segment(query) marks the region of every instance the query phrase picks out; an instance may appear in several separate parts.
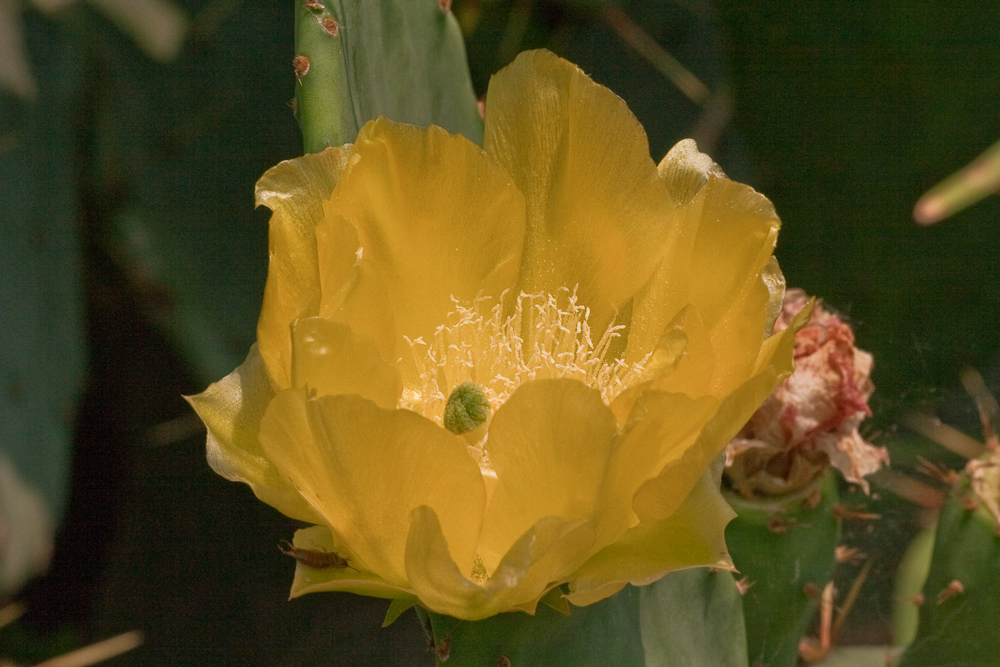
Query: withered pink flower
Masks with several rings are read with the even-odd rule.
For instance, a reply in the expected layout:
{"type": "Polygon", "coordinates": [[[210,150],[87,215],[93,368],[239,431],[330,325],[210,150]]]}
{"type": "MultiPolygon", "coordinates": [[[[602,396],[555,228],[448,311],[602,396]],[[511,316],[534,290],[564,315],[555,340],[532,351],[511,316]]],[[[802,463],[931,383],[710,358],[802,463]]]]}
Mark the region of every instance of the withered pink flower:
{"type": "MultiPolygon", "coordinates": [[[[780,495],[799,490],[821,475],[830,464],[838,469],[846,480],[868,490],[867,476],[889,462],[888,452],[865,441],[858,430],[862,421],[871,414],[867,401],[875,389],[869,377],[873,366],[873,355],[856,347],[852,327],[817,303],[809,323],[797,333],[794,351],[796,370],[759,408],[738,436],[727,447],[727,476],[735,489],[745,496],[780,495]]],[[[800,288],[786,291],[781,314],[775,324],[775,333],[784,330],[810,299],[800,288]]]]}

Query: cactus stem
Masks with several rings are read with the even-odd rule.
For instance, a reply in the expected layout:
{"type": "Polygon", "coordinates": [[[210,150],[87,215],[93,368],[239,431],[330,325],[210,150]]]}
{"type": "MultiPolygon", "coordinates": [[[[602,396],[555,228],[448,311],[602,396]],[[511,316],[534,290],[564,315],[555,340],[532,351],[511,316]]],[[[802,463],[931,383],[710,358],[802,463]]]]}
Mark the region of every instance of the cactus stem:
{"type": "Polygon", "coordinates": [[[333,9],[321,2],[296,0],[295,28],[296,75],[298,83],[296,97],[298,101],[296,115],[303,133],[303,147],[306,152],[318,152],[329,146],[343,144],[353,140],[356,130],[351,131],[354,110],[351,104],[350,80],[345,76],[343,46],[340,39],[343,27],[342,16],[334,16],[333,9]]]}

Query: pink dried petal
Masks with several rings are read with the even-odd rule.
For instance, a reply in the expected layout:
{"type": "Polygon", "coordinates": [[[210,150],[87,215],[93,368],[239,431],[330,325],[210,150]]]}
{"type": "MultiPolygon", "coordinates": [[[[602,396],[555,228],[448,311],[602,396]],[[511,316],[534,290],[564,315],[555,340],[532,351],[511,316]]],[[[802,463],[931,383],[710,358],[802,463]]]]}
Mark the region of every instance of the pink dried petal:
{"type": "MultiPolygon", "coordinates": [[[[807,474],[819,475],[827,465],[833,465],[850,481],[869,491],[864,477],[888,463],[887,451],[864,442],[858,431],[861,421],[872,413],[867,402],[874,390],[870,375],[873,365],[873,355],[855,347],[853,330],[836,315],[816,304],[810,322],[797,334],[794,354],[797,369],[761,406],[727,450],[727,475],[734,486],[744,493],[773,493],[775,488],[787,486],[791,491],[812,480],[802,478],[807,474]],[[817,468],[817,464],[825,460],[829,462],[817,468]]],[[[775,325],[775,331],[782,331],[810,300],[803,290],[793,289],[786,292],[782,310],[775,325]]]]}

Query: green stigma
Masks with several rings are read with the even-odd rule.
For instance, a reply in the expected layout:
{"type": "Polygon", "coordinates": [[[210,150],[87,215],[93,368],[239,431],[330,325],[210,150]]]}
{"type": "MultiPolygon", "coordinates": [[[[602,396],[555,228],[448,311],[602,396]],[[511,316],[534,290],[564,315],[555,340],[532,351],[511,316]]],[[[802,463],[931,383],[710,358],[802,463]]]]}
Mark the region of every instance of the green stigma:
{"type": "Polygon", "coordinates": [[[443,416],[443,424],[446,429],[458,435],[474,430],[486,422],[490,414],[490,404],[484,392],[475,384],[471,382],[465,382],[456,387],[451,393],[446,404],[443,416]]]}

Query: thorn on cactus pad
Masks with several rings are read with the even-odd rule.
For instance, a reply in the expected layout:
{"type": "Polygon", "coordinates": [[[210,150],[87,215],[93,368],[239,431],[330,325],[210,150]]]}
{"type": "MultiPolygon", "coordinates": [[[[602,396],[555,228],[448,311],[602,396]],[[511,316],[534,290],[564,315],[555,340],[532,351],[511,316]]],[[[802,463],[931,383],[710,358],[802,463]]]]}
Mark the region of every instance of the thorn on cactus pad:
{"type": "Polygon", "coordinates": [[[943,589],[939,593],[936,600],[938,605],[942,604],[946,601],[965,592],[964,585],[959,580],[954,579],[943,589]]]}
{"type": "Polygon", "coordinates": [[[337,37],[339,33],[340,25],[333,17],[325,17],[320,20],[320,25],[325,32],[332,37],[337,37]]]}
{"type": "Polygon", "coordinates": [[[832,512],[833,516],[839,519],[846,520],[876,520],[881,518],[880,514],[861,511],[862,506],[851,506],[840,503],[833,505],[832,512]]]}
{"type": "Polygon", "coordinates": [[[296,55],[293,59],[293,66],[297,82],[301,85],[303,77],[309,72],[310,66],[310,62],[307,56],[303,55],[296,55]]]}
{"type": "Polygon", "coordinates": [[[772,532],[778,534],[783,534],[787,532],[788,528],[795,526],[797,524],[797,520],[793,517],[785,517],[778,515],[772,515],[767,522],[767,528],[772,532]]]}
{"type": "Polygon", "coordinates": [[[747,577],[743,577],[736,581],[737,590],[741,596],[744,596],[749,590],[756,582],[752,581],[747,577]]]}
{"type": "Polygon", "coordinates": [[[840,545],[835,548],[835,559],[838,563],[845,564],[856,565],[865,559],[865,554],[857,548],[851,547],[844,545],[840,545]]]}

